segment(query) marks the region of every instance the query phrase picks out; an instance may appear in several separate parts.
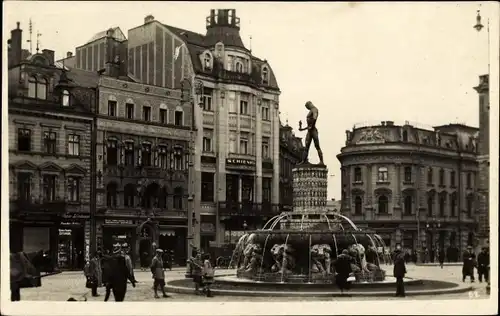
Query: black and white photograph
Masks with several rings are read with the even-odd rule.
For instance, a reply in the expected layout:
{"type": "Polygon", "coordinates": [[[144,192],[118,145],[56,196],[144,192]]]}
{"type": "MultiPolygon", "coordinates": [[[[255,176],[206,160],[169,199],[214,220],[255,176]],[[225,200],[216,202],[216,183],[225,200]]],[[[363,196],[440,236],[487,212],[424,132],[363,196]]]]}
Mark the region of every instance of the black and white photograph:
{"type": "Polygon", "coordinates": [[[498,313],[498,150],[500,27],[498,2],[260,2],[129,1],[5,1],[3,7],[1,282],[1,311],[7,315],[214,315],[443,314],[465,315],[498,313]]]}

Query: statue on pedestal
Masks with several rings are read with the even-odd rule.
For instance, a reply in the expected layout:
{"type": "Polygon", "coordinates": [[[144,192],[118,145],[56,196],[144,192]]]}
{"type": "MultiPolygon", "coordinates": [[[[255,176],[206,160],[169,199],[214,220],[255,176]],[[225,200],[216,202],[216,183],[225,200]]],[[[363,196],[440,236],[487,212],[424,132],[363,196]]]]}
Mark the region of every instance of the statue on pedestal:
{"type": "Polygon", "coordinates": [[[307,126],[304,128],[302,128],[302,121],[299,121],[299,131],[307,130],[303,160],[302,159],[301,164],[305,164],[308,163],[308,157],[310,146],[312,141],[314,141],[314,145],[316,149],[320,160],[320,164],[323,165],[323,155],[320,147],[318,131],[316,127],[316,122],[318,118],[318,109],[313,105],[311,101],[307,101],[305,105],[309,112],[306,118],[307,126]]]}

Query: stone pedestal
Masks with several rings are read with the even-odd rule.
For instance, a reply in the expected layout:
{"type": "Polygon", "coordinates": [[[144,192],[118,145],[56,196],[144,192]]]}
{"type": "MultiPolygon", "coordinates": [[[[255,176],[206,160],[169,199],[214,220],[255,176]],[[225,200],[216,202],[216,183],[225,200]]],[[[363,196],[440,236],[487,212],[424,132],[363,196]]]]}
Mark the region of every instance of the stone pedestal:
{"type": "Polygon", "coordinates": [[[292,170],[293,180],[293,212],[320,212],[325,210],[327,199],[327,193],[328,171],[327,167],[323,165],[304,164],[298,166],[292,170]]]}

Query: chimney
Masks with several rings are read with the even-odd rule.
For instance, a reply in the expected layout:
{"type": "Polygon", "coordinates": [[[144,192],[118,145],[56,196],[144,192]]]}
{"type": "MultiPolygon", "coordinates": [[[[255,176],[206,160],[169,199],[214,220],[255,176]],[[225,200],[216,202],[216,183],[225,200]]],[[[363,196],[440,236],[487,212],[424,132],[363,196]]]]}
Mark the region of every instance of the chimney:
{"type": "Polygon", "coordinates": [[[43,49],[42,52],[43,55],[49,60],[49,64],[52,65],[54,65],[55,57],[55,52],[52,50],[47,49],[43,49]]]}
{"type": "Polygon", "coordinates": [[[155,19],[153,15],[150,15],[146,16],[144,20],[144,24],[147,24],[153,22],[155,19]]]}
{"type": "Polygon", "coordinates": [[[67,58],[69,58],[73,56],[73,53],[71,52],[67,52],[67,56],[66,54],[67,58]]]}
{"type": "Polygon", "coordinates": [[[386,125],[389,126],[393,126],[394,125],[394,121],[386,121],[386,125]]]}
{"type": "Polygon", "coordinates": [[[387,125],[386,124],[386,121],[382,121],[381,124],[383,126],[387,125]]]}
{"type": "Polygon", "coordinates": [[[22,31],[20,28],[20,22],[17,22],[17,28],[11,31],[10,48],[11,48],[10,53],[10,59],[9,65],[16,65],[20,63],[22,59],[22,31]]]}

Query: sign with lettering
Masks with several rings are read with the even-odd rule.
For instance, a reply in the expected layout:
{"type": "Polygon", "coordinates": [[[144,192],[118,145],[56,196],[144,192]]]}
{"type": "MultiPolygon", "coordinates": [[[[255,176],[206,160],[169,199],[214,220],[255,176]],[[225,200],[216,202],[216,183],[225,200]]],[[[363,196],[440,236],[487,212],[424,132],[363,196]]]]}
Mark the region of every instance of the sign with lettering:
{"type": "Polygon", "coordinates": [[[90,219],[90,214],[78,213],[69,213],[71,214],[66,214],[64,215],[64,219],[90,219]]]}
{"type": "Polygon", "coordinates": [[[62,236],[71,236],[72,234],[72,230],[70,229],[59,229],[59,235],[62,236]]]}
{"type": "Polygon", "coordinates": [[[76,221],[64,221],[59,224],[62,226],[82,226],[83,224],[82,222],[76,221]]]}
{"type": "Polygon", "coordinates": [[[226,159],[226,164],[232,165],[251,166],[255,166],[256,164],[254,160],[243,159],[235,158],[230,158],[226,159]]]}
{"type": "Polygon", "coordinates": [[[105,224],[116,225],[133,225],[133,221],[132,220],[128,220],[112,219],[105,219],[105,224]]]}

